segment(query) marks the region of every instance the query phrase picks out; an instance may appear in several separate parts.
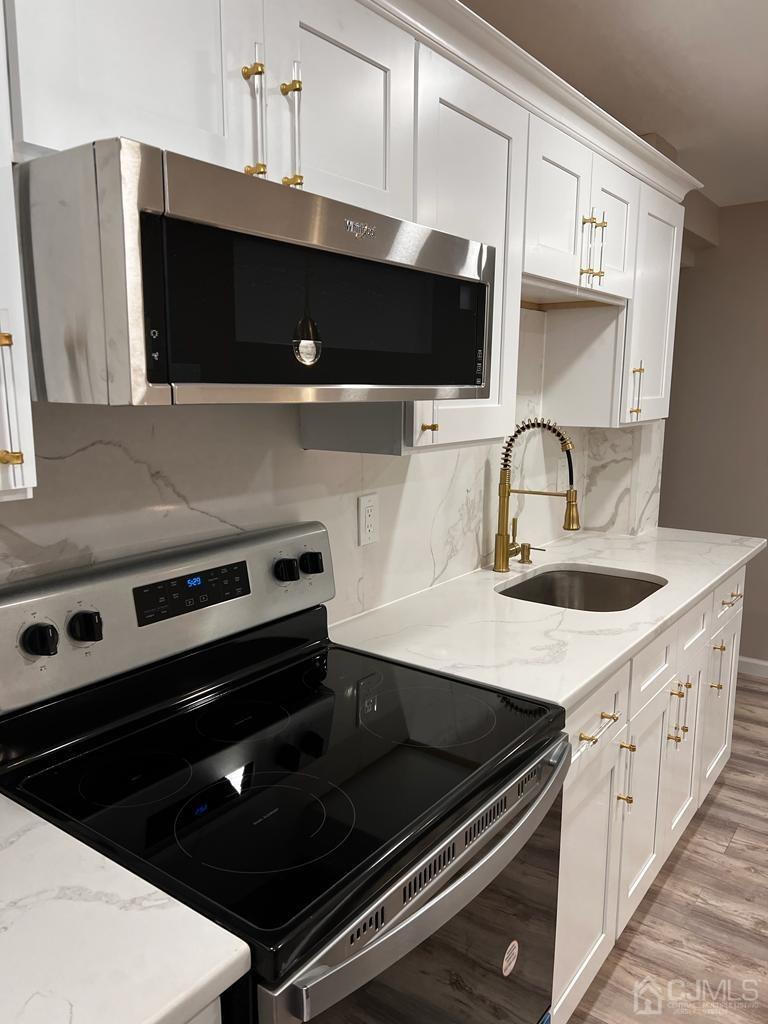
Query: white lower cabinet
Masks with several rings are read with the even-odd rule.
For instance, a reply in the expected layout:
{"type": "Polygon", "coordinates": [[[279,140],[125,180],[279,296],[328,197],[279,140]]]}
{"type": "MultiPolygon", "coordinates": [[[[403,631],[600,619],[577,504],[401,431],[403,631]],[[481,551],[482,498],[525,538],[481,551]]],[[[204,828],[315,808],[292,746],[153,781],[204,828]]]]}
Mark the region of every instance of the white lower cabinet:
{"type": "Polygon", "coordinates": [[[553,988],[553,1024],[564,1024],[576,1008],[605,959],[730,756],[744,590],[744,569],[724,582],[633,657],[632,661],[570,714],[566,726],[575,753],[564,790],[557,933],[553,988]]]}
{"type": "Polygon", "coordinates": [[[617,799],[625,752],[621,747],[626,731],[626,725],[604,746],[590,746],[576,755],[564,788],[560,872],[560,892],[553,992],[553,1024],[567,1020],[584,995],[592,979],[615,942],[617,889],[620,848],[620,813],[617,799]]]}
{"type": "Polygon", "coordinates": [[[207,1007],[186,1024],[221,1024],[221,1009],[219,1000],[218,999],[207,1007]]]}
{"type": "Polygon", "coordinates": [[[708,669],[709,673],[705,680],[700,698],[698,729],[700,744],[699,779],[699,801],[703,800],[709,792],[725,764],[730,756],[742,615],[740,611],[714,635],[708,669]]]}
{"type": "Polygon", "coordinates": [[[628,739],[630,747],[626,771],[622,782],[623,792],[616,797],[622,805],[621,861],[617,915],[617,935],[621,932],[643,898],[663,861],[664,849],[659,827],[658,810],[660,802],[661,772],[665,749],[671,735],[669,726],[670,688],[674,680],[670,679],[648,704],[629,722],[628,739]]]}

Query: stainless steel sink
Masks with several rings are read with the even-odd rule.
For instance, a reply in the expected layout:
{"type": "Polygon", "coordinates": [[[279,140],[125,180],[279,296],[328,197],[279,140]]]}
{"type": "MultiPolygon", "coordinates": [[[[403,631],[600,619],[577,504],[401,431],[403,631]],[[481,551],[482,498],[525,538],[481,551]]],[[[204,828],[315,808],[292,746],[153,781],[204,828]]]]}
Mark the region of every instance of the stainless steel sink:
{"type": "Polygon", "coordinates": [[[646,578],[580,569],[553,569],[543,571],[499,591],[502,596],[563,608],[597,612],[608,612],[624,610],[637,605],[665,585],[667,581],[660,578],[646,578]]]}

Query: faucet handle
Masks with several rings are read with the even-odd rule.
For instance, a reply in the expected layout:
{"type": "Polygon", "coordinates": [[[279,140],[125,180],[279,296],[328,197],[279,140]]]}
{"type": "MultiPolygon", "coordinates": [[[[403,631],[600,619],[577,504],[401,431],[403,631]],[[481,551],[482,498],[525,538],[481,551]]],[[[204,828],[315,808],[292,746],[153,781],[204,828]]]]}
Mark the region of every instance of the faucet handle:
{"type": "Polygon", "coordinates": [[[516,545],[518,530],[518,517],[514,515],[511,519],[511,543],[516,545]]]}

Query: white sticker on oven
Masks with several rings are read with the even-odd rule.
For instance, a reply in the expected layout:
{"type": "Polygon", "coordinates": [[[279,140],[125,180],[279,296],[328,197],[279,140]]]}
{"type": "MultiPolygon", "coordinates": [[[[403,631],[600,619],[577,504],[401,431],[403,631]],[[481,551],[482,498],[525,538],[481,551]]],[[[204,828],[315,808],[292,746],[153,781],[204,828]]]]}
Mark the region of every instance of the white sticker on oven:
{"type": "Polygon", "coordinates": [[[505,977],[509,976],[515,967],[519,953],[519,945],[516,939],[509,944],[504,957],[502,965],[502,972],[505,977]]]}

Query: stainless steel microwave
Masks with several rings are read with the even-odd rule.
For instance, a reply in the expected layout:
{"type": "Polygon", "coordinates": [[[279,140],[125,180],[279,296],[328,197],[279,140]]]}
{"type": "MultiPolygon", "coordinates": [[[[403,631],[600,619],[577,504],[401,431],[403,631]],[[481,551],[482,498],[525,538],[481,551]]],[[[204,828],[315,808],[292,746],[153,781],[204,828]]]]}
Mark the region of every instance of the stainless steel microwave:
{"type": "Polygon", "coordinates": [[[32,354],[38,398],[58,402],[131,405],[274,402],[306,402],[480,398],[488,396],[494,248],[415,224],[394,219],[121,138],[92,143],[20,164],[15,172],[32,354]]]}

